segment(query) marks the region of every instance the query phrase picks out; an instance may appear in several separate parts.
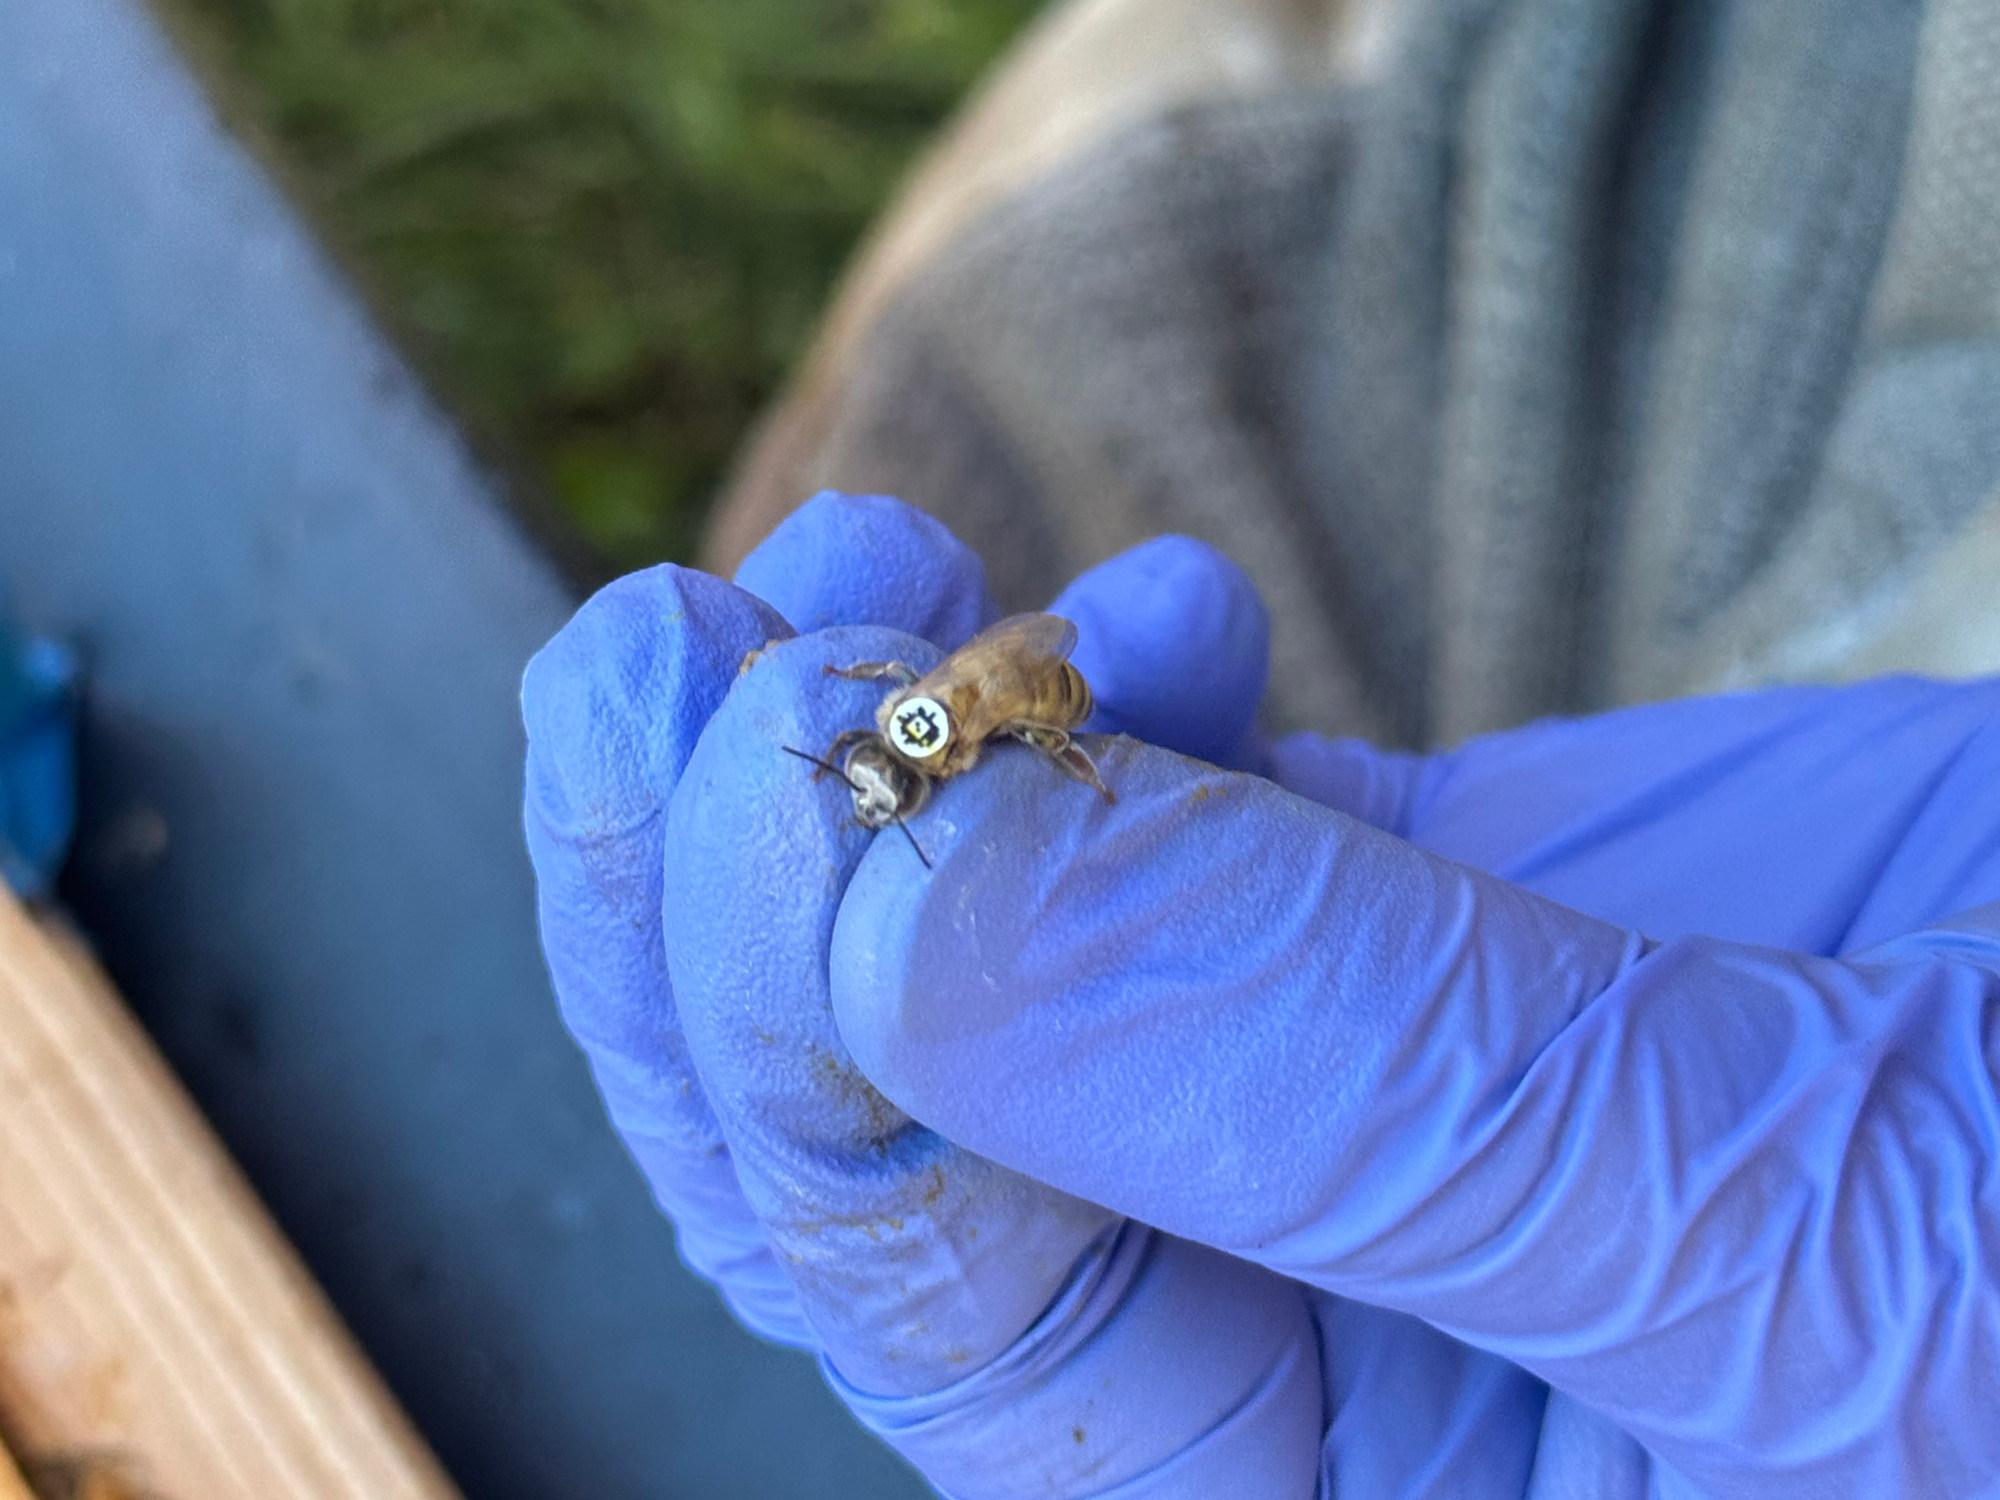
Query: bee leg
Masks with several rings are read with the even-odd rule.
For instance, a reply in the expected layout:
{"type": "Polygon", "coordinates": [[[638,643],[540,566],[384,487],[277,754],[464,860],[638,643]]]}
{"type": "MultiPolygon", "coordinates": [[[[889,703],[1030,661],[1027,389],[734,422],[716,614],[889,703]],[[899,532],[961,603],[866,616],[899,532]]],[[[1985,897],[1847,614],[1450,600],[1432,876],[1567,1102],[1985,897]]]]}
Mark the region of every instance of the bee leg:
{"type": "Polygon", "coordinates": [[[1107,802],[1115,802],[1115,796],[1103,783],[1092,759],[1080,746],[1076,745],[1067,731],[1046,726],[1016,725],[1005,731],[1041,751],[1060,769],[1072,778],[1098,791],[1107,802]]]}
{"type": "Polygon", "coordinates": [[[1051,757],[1059,767],[1076,780],[1096,790],[1107,803],[1115,803],[1115,794],[1104,784],[1092,759],[1081,747],[1069,742],[1060,751],[1052,753],[1051,757]]]}
{"type": "Polygon", "coordinates": [[[902,662],[896,661],[880,662],[861,662],[845,668],[837,668],[829,665],[824,668],[825,674],[852,680],[891,680],[902,686],[913,685],[919,678],[919,674],[902,662]]]}

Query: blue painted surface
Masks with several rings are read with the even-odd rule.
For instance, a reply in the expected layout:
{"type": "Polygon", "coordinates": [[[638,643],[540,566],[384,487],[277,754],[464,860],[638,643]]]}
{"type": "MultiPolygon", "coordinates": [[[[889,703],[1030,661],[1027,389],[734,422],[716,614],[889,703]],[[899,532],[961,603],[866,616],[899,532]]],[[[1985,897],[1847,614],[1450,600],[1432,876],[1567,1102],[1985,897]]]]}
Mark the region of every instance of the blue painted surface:
{"type": "Polygon", "coordinates": [[[64,887],[122,986],[472,1500],[913,1497],[922,1487],[848,1423],[805,1359],[753,1343],[678,1263],[670,1233],[612,1135],[546,991],[519,828],[518,669],[574,606],[570,592],[492,501],[489,484],[273,189],[219,128],[149,17],[130,0],[8,0],[0,6],[0,563],[21,618],[75,646],[87,676],[80,840],[64,887]]]}

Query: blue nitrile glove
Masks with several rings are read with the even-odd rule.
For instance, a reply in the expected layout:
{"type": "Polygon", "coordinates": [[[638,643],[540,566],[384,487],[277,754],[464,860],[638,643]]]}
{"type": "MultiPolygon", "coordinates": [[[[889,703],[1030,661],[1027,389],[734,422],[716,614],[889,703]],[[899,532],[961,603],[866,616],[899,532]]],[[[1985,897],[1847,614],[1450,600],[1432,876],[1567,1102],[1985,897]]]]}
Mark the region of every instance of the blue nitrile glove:
{"type": "MultiPolygon", "coordinates": [[[[1499,736],[1433,762],[1296,739],[1272,750],[1275,774],[1377,821],[1553,890],[1664,934],[1702,929],[1814,948],[1844,925],[1853,944],[1980,892],[1990,879],[1992,810],[1976,802],[1991,777],[1991,745],[1964,747],[1992,710],[1983,694],[1898,684],[1880,690],[1787,694],[1679,705],[1499,736]]],[[[1412,1319],[1322,1293],[1317,1299],[1330,1421],[1324,1440],[1326,1480],[1350,1494],[1642,1494],[1649,1482],[1646,1458],[1603,1417],[1560,1394],[1543,1407],[1543,1390],[1504,1361],[1457,1344],[1412,1319]]],[[[1709,1385],[1720,1400],[1766,1397],[1786,1380],[1788,1361],[1723,1339],[1730,1380],[1709,1385]]],[[[856,1401],[866,1418],[977,1457],[995,1451],[926,1418],[925,1401],[856,1401]]],[[[1115,1091],[1105,1093],[1105,1145],[1145,1146],[1149,1111],[1187,1106],[1188,1090],[1172,1088],[1121,1115],[1115,1091]]],[[[1267,1479],[1289,1471],[1283,1453],[1240,1453],[1232,1482],[1170,1493],[1288,1493],[1267,1479]]],[[[1650,1383],[1700,1389],[1703,1372],[1671,1353],[1619,1383],[1628,1399],[1651,1399],[1650,1383]]],[[[1015,1077],[1003,1022],[987,1066],[963,1069],[965,1103],[1015,1077]]],[[[1190,1156],[1169,1158],[1160,1179],[1242,1159],[1226,1129],[1190,1156]]],[[[1754,1486],[1762,1489],[1785,1462],[1811,1467],[1782,1434],[1749,1454],[1766,1462],[1754,1486]]],[[[952,790],[920,826],[1021,758],[1009,750],[952,790]]],[[[1310,1168],[1268,1180],[1280,1213],[1315,1189],[1310,1168]]],[[[1202,889],[1235,890],[1206,860],[1194,860],[1187,906],[1204,917],[1202,889]]],[[[1286,1129],[1293,1069],[1270,1073],[1273,1098],[1257,1102],[1286,1129]]],[[[1266,1075],[1243,1068],[1215,1071],[1218,1096],[1262,1089],[1266,1075]]],[[[1841,1409],[1814,1435],[1837,1447],[1867,1430],[1841,1409]]],[[[1062,1067],[1038,1081],[1063,1093],[1087,1067],[1058,1047],[1062,1067]]],[[[1012,1126],[1042,1141],[1040,1099],[1029,1090],[1012,1126]]],[[[1584,1261],[1619,1215],[1586,1226],[1584,1261]]],[[[856,1034],[908,1043],[907,1027],[863,1027],[856,1034]]],[[[1174,641],[1157,651],[1166,680],[1176,680],[1174,641]]],[[[1214,801],[1207,777],[1189,789],[1191,806],[1214,801]]],[[[1791,1393],[1791,1412],[1814,1411],[1816,1395],[1791,1393]]],[[[615,628],[604,639],[614,660],[629,644],[615,628]]],[[[1645,1098],[1674,1098],[1647,1074],[1645,1098]]],[[[1045,1493],[1098,1493],[1090,1482],[1045,1493]]],[[[1936,1420],[1955,1421],[1947,1391],[1936,1420]]],[[[1431,1144],[1466,1149],[1445,1130],[1431,1144]]],[[[1565,1329],[1588,1347],[1592,1328],[1565,1329]]],[[[825,688],[807,676],[801,695],[825,688]]],[[[949,1093],[942,1069],[928,1080],[949,1093]]]]}
{"type": "MultiPolygon", "coordinates": [[[[633,576],[601,592],[532,664],[523,690],[530,745],[527,827],[540,881],[544,940],[567,1020],[588,1051],[615,1120],[680,1230],[684,1253],[759,1330],[822,1351],[837,1389],[940,1487],[964,1496],[1223,1495],[1245,1473],[1264,1475],[1258,1494],[1311,1495],[1322,1416],[1315,1335],[1302,1288],[1213,1252],[1170,1239],[973,1157],[901,1116],[856,1074],[831,1024],[825,955],[842,887],[872,837],[853,824],[848,795],[782,749],[821,750],[839,730],[867,720],[883,686],[828,679],[821,667],[891,653],[924,667],[993,615],[976,560],[933,523],[893,502],[824,496],[786,523],[738,575],[807,629],[846,618],[925,632],[934,644],[882,629],[838,629],[769,646],[738,681],[738,661],[791,631],[778,613],[731,586],[673,567],[633,576]]],[[[1218,727],[1202,687],[1224,650],[1255,648],[1227,680],[1243,703],[1222,741],[1241,741],[1255,696],[1239,684],[1262,670],[1262,612],[1240,574],[1199,544],[1167,540],[1104,567],[1065,597],[1122,596],[1140,624],[1174,614],[1170,602],[1218,604],[1209,630],[1177,633],[1187,659],[1116,677],[1125,648],[1115,624],[1088,631],[1078,657],[1162,737],[1193,745],[1218,727]]]]}
{"type": "Polygon", "coordinates": [[[1902,680],[1677,703],[1524,728],[1430,759],[1302,738],[1271,748],[1272,773],[1347,813],[1129,741],[1094,746],[1117,805],[1050,779],[1034,756],[1002,749],[911,823],[934,869],[881,842],[856,867],[834,931],[832,993],[842,1036],[868,1079],[924,1124],[1018,1172],[1318,1286],[1330,1424],[1324,1450],[1329,1495],[1972,1495],[2000,1487],[2000,1112],[1992,1070],[2000,1042],[2000,849],[2000,684],[1902,680]],[[1370,1309],[1411,1313],[1487,1354],[1472,1354],[1370,1309]],[[1548,1406],[1505,1374],[1511,1361],[1556,1387],[1548,1406]]]}
{"type": "Polygon", "coordinates": [[[0,621],[0,880],[22,897],[41,897],[51,890],[71,836],[75,814],[73,703],[75,663],[69,652],[48,639],[23,635],[0,621]]]}
{"type": "MultiPolygon", "coordinates": [[[[529,666],[522,691],[529,741],[525,825],[538,882],[543,944],[567,1023],[589,1058],[613,1120],[678,1230],[681,1252],[692,1268],[716,1282],[739,1318],[769,1338],[814,1348],[791,1284],[742,1196],[726,1143],[685,1050],[668,985],[660,926],[667,803],[703,726],[732,684],[745,653],[794,632],[779,612],[746,592],[670,565],[627,577],[600,591],[529,666]]],[[[982,564],[936,523],[890,500],[828,495],[806,504],[744,565],[743,577],[804,617],[808,630],[824,623],[815,611],[845,612],[957,644],[990,617],[982,564]],[[877,555],[892,567],[871,596],[877,555]]]]}

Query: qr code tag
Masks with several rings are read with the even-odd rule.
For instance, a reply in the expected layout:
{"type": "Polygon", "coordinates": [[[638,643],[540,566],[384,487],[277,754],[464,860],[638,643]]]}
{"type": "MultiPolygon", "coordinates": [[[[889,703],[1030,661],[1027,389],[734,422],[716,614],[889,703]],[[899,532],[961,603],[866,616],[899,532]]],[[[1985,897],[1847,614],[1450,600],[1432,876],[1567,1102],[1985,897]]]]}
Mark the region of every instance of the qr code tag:
{"type": "Polygon", "coordinates": [[[889,739],[898,752],[912,759],[926,759],[941,752],[949,742],[951,729],[949,716],[943,706],[932,698],[919,696],[908,699],[896,707],[890,718],[889,739]]]}

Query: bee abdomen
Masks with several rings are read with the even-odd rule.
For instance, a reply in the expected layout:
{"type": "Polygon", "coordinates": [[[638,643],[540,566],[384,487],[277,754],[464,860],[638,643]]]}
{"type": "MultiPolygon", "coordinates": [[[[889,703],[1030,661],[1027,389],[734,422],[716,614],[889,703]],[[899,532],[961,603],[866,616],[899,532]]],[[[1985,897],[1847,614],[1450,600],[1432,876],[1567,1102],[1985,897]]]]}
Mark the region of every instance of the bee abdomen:
{"type": "Polygon", "coordinates": [[[1064,726],[1073,729],[1089,718],[1094,708],[1093,696],[1086,680],[1074,665],[1065,661],[1063,665],[1062,682],[1064,726]]]}

